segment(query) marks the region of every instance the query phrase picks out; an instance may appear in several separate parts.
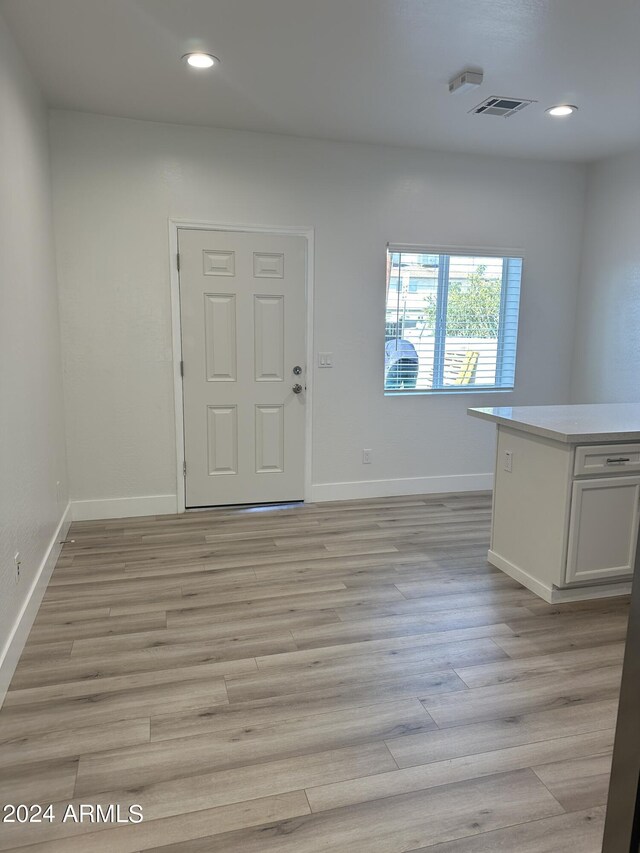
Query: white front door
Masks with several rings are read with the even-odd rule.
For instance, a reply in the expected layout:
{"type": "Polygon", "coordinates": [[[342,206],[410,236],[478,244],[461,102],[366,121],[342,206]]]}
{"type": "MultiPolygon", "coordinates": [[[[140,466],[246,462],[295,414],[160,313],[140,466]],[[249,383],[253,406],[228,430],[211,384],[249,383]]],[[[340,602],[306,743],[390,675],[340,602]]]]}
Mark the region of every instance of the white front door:
{"type": "Polygon", "coordinates": [[[301,237],[255,233],[178,229],[183,372],[186,507],[303,500],[304,493],[306,306],[306,240],[301,237]]]}

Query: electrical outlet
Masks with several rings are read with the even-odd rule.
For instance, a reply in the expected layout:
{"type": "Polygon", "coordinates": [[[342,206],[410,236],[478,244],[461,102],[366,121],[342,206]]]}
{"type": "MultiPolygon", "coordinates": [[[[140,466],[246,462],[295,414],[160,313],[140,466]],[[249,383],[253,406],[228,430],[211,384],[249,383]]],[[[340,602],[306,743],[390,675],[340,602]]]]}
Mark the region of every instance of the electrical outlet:
{"type": "Polygon", "coordinates": [[[16,552],[14,556],[15,570],[15,582],[18,583],[20,578],[21,557],[19,552],[16,552]]]}
{"type": "Polygon", "coordinates": [[[512,473],[513,457],[513,451],[504,451],[504,463],[503,467],[505,472],[512,473]]]}
{"type": "Polygon", "coordinates": [[[362,454],[362,464],[372,464],[372,449],[363,449],[362,454]]]}

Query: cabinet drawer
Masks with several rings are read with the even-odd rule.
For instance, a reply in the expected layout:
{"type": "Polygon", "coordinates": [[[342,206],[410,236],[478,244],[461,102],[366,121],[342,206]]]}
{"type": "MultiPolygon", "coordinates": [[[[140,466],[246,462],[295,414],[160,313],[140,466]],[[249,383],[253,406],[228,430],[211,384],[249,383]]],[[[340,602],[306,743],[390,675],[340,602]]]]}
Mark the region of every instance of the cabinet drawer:
{"type": "Polygon", "coordinates": [[[586,475],[608,474],[640,472],[640,444],[620,444],[616,445],[604,445],[580,446],[576,448],[574,472],[575,476],[586,475]]]}

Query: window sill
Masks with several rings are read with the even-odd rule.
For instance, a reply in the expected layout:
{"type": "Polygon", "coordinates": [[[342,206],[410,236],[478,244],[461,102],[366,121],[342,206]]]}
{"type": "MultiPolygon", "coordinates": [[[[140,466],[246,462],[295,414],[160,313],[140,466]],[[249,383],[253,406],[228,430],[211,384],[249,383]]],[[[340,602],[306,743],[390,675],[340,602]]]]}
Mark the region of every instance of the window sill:
{"type": "Polygon", "coordinates": [[[384,396],[394,397],[419,396],[445,396],[489,394],[510,394],[514,392],[514,388],[488,388],[466,388],[458,390],[450,389],[432,389],[428,390],[412,389],[384,390],[384,396]]]}

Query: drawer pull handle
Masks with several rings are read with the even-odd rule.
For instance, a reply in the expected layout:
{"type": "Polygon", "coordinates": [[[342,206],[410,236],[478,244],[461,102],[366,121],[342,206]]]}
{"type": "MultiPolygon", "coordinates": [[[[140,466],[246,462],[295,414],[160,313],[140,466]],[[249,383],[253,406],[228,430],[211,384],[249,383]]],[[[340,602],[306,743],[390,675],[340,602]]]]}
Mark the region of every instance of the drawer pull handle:
{"type": "Polygon", "coordinates": [[[619,464],[629,462],[631,461],[629,457],[610,457],[606,459],[606,464],[619,464]]]}

